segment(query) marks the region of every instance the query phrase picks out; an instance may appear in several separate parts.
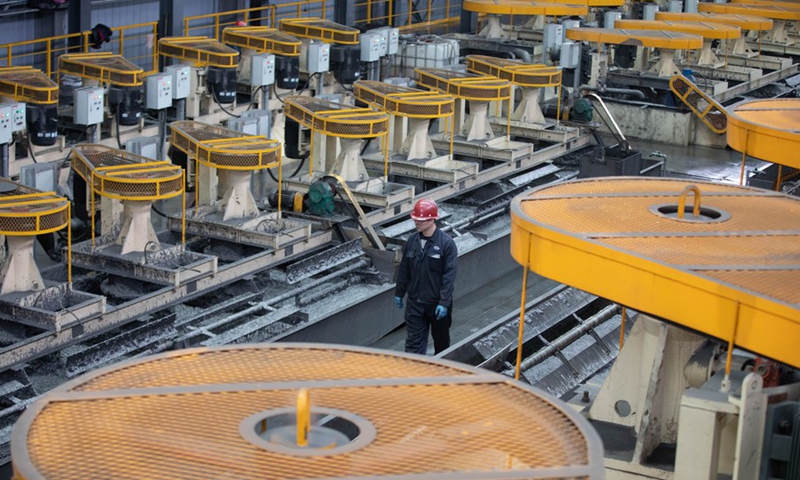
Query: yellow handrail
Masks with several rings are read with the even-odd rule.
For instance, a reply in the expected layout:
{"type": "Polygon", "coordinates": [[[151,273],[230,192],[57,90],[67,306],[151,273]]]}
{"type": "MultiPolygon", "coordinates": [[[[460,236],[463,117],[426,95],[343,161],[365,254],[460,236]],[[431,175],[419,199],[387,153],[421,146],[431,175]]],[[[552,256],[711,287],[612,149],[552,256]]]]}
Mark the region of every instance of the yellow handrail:
{"type": "Polygon", "coordinates": [[[235,26],[238,21],[243,21],[249,25],[259,21],[260,26],[268,26],[276,29],[281,18],[292,18],[308,16],[325,18],[326,12],[326,0],[303,0],[299,1],[251,8],[232,10],[192,16],[184,18],[183,36],[190,36],[204,35],[219,40],[224,29],[228,27],[235,26]]]}
{"type": "MultiPolygon", "coordinates": [[[[47,76],[56,80],[57,68],[58,64],[57,59],[61,54],[70,53],[84,53],[89,52],[91,31],[42,38],[0,45],[0,65],[3,61],[6,66],[33,66],[42,70],[47,76]],[[79,45],[69,45],[71,40],[77,40],[79,45]]],[[[120,54],[128,52],[126,59],[138,65],[145,71],[145,75],[158,72],[158,58],[156,44],[158,33],[158,22],[147,22],[111,28],[113,34],[107,46],[104,46],[103,51],[120,54]],[[143,54],[136,54],[139,49],[143,50],[143,54]]]]}

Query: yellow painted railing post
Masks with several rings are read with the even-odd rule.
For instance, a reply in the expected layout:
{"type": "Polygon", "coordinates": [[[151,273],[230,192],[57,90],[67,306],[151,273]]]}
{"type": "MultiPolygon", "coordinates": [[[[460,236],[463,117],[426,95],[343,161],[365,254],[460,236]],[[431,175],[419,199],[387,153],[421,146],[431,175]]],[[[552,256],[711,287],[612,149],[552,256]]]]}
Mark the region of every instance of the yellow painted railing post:
{"type": "Polygon", "coordinates": [[[71,221],[71,205],[68,201],[67,205],[67,209],[68,221],[67,227],[68,231],[68,257],[67,261],[68,275],[68,282],[71,286],[72,282],[72,244],[71,221]]]}
{"type": "Polygon", "coordinates": [[[124,56],[124,31],[121,27],[118,31],[119,33],[119,54],[124,56]]]}
{"type": "Polygon", "coordinates": [[[621,312],[621,319],[620,334],[619,349],[621,350],[624,344],[625,333],[626,315],[627,311],[626,307],[622,307],[621,312]]]}
{"type": "Polygon", "coordinates": [[[521,373],[522,354],[524,337],[525,312],[527,284],[530,256],[530,249],[527,249],[526,258],[523,268],[523,277],[521,293],[520,314],[519,321],[518,342],[515,371],[515,380],[519,380],[521,373]]]}
{"type": "Polygon", "coordinates": [[[181,246],[182,246],[181,250],[185,251],[186,220],[186,171],[182,170],[181,180],[182,182],[182,211],[181,246]]]}
{"type": "Polygon", "coordinates": [[[282,197],[282,152],[279,152],[278,157],[278,169],[279,167],[278,176],[278,185],[277,189],[278,197],[277,205],[278,211],[280,214],[282,205],[281,203],[282,197]]]}

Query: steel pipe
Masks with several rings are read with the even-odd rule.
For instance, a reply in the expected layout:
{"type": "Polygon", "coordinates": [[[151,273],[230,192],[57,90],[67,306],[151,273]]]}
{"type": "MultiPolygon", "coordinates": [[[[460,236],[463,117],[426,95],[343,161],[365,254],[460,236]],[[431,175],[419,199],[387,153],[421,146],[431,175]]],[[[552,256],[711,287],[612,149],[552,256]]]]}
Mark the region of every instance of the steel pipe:
{"type": "Polygon", "coordinates": [[[542,362],[548,358],[554,353],[570,344],[589,331],[615,315],[619,309],[618,305],[614,304],[608,306],[585,321],[580,325],[572,329],[552,342],[547,346],[524,360],[521,366],[521,370],[524,371],[542,362]]]}

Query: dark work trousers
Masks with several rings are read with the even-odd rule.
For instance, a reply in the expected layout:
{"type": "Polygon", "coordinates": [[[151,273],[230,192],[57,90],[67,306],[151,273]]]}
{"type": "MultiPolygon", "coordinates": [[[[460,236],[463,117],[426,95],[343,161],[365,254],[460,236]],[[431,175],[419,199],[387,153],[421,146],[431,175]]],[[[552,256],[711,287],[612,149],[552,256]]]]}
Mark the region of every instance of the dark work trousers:
{"type": "Polygon", "coordinates": [[[404,318],[406,322],[407,336],[405,347],[405,351],[410,353],[427,354],[428,335],[429,329],[433,338],[436,355],[450,346],[450,337],[449,332],[452,322],[452,308],[448,308],[448,314],[442,319],[436,319],[435,314],[436,305],[419,303],[409,299],[406,306],[404,318]]]}

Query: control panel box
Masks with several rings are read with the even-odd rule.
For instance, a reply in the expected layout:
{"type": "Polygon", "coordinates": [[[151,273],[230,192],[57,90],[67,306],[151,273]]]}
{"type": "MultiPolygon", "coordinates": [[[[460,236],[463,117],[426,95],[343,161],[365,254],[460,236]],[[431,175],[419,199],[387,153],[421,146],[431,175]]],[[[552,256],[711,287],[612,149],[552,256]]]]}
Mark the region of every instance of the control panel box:
{"type": "Polygon", "coordinates": [[[311,42],[303,45],[306,46],[305,65],[301,65],[301,70],[305,70],[309,74],[328,72],[330,65],[330,45],[322,42],[311,42]]]}
{"type": "Polygon", "coordinates": [[[146,108],[158,110],[165,109],[171,106],[173,97],[172,76],[168,73],[161,73],[146,77],[146,83],[145,87],[146,93],[146,100],[145,104],[146,108]]]}
{"type": "Polygon", "coordinates": [[[184,99],[188,97],[190,92],[190,67],[185,65],[173,65],[165,68],[163,72],[170,74],[172,78],[172,99],[184,99]]]}
{"type": "Polygon", "coordinates": [[[268,86],[275,83],[275,71],[276,63],[275,56],[271,54],[260,54],[251,56],[251,85],[255,87],[268,86]]]}
{"type": "Polygon", "coordinates": [[[564,29],[562,25],[553,23],[545,25],[543,35],[543,44],[545,52],[549,52],[552,48],[561,44],[562,42],[564,29]]]}
{"type": "Polygon", "coordinates": [[[391,27],[384,27],[380,29],[385,31],[387,41],[386,54],[391,55],[397,54],[399,45],[399,29],[391,27]]]}
{"type": "Polygon", "coordinates": [[[257,119],[253,118],[231,118],[228,122],[227,126],[229,129],[244,133],[250,135],[257,135],[258,129],[258,123],[257,119]]]}
{"type": "Polygon", "coordinates": [[[559,67],[566,69],[573,69],[578,67],[580,60],[581,48],[581,44],[577,42],[564,42],[561,46],[559,61],[559,67]]]}
{"type": "Polygon", "coordinates": [[[11,108],[11,123],[13,132],[23,132],[26,128],[26,103],[21,102],[4,103],[3,106],[11,108]]]}
{"type": "Polygon", "coordinates": [[[128,140],[125,144],[125,150],[134,154],[153,159],[158,159],[158,137],[138,137],[128,140]]]}
{"type": "Polygon", "coordinates": [[[81,125],[93,125],[102,123],[104,112],[104,92],[102,87],[85,87],[73,90],[74,100],[74,123],[81,125]]]}
{"type": "Polygon", "coordinates": [[[7,105],[0,105],[0,144],[7,144],[11,142],[13,129],[12,125],[13,119],[13,115],[11,106],[7,105]]]}
{"type": "Polygon", "coordinates": [[[271,113],[269,110],[257,109],[242,112],[241,118],[246,119],[254,119],[257,123],[257,130],[255,135],[261,135],[270,138],[270,132],[271,124],[270,126],[271,113]]]}
{"type": "Polygon", "coordinates": [[[375,62],[380,60],[381,54],[381,34],[377,32],[372,31],[364,33],[359,36],[360,46],[360,60],[363,62],[375,62]]]}

